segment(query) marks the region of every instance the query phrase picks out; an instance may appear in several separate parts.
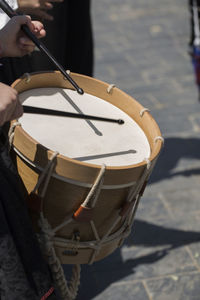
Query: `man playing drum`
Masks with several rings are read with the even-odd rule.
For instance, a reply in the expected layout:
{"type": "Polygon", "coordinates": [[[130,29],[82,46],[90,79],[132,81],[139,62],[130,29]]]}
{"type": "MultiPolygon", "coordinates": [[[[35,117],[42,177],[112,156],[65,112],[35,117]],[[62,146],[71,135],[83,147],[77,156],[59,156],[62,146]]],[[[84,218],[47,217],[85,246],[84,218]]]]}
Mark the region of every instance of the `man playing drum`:
{"type": "MultiPolygon", "coordinates": [[[[0,227],[0,299],[9,300],[21,299],[20,300],[58,299],[55,295],[54,289],[50,272],[46,263],[43,258],[35,236],[33,232],[28,213],[25,206],[21,190],[19,188],[19,179],[16,170],[12,163],[7,150],[7,140],[0,127],[0,219],[1,220],[0,227]]],[[[20,57],[33,51],[34,47],[33,43],[25,36],[21,30],[21,25],[26,24],[33,33],[39,38],[45,36],[45,31],[42,24],[36,21],[31,22],[30,18],[26,16],[18,16],[13,18],[0,32],[0,57],[10,56],[8,57],[16,56],[20,57]]],[[[23,112],[22,106],[18,100],[18,96],[16,90],[0,82],[0,126],[6,122],[12,120],[21,116],[23,112]]]]}
{"type": "MultiPolygon", "coordinates": [[[[45,45],[65,69],[81,74],[92,76],[93,74],[93,44],[92,27],[90,13],[90,0],[78,1],[64,0],[6,0],[9,5],[15,10],[32,16],[32,18],[42,19],[43,22],[48,33],[44,40],[45,45]]],[[[49,60],[38,51],[33,51],[31,56],[27,55],[20,59],[12,58],[5,58],[0,60],[2,66],[0,69],[0,80],[7,84],[11,84],[25,73],[29,73],[41,71],[53,70],[54,66],[49,61],[49,60]]],[[[8,17],[0,10],[0,28],[8,22],[8,17]]]]}

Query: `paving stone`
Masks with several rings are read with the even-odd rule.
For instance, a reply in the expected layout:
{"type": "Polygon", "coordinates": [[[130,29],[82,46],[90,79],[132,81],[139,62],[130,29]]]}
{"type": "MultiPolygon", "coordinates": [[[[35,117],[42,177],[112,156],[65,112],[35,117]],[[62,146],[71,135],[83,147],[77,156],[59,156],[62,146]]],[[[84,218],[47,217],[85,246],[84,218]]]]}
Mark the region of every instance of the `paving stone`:
{"type": "Polygon", "coordinates": [[[99,295],[93,298],[95,300],[109,299],[110,300],[121,300],[125,298],[125,299],[130,300],[136,299],[139,300],[149,300],[149,298],[144,287],[143,287],[142,283],[130,283],[123,285],[124,284],[118,285],[114,284],[109,287],[109,288],[104,290],[101,295],[99,295]]]}
{"type": "MultiPolygon", "coordinates": [[[[165,231],[172,234],[171,240],[170,242],[170,238],[165,239],[160,236],[159,235],[155,241],[156,236],[153,234],[154,242],[147,241],[139,239],[143,246],[144,247],[138,247],[138,249],[127,248],[126,251],[122,249],[122,256],[124,263],[120,269],[120,273],[123,274],[123,270],[127,272],[127,268],[132,269],[132,273],[125,276],[120,280],[127,280],[127,281],[139,279],[145,279],[168,275],[181,273],[182,274],[198,270],[192,259],[188,253],[183,245],[184,245],[184,241],[181,241],[181,237],[178,241],[173,240],[174,236],[179,232],[174,233],[173,229],[162,228],[164,230],[160,229],[160,235],[162,232],[165,237],[165,231]],[[165,245],[163,246],[159,246],[159,243],[165,245]]],[[[134,242],[134,236],[133,238],[133,244],[134,242]]],[[[187,244],[186,240],[185,244],[187,244]]]]}
{"type": "MultiPolygon", "coordinates": [[[[173,214],[177,217],[180,215],[185,214],[189,215],[189,214],[193,215],[193,214],[196,210],[199,204],[199,190],[198,188],[190,190],[186,189],[179,190],[175,190],[171,192],[169,191],[164,195],[165,199],[167,202],[172,213],[173,214]]],[[[196,227],[200,230],[200,225],[196,227]]]]}
{"type": "Polygon", "coordinates": [[[155,222],[159,225],[162,225],[167,224],[170,216],[167,209],[166,208],[161,200],[160,201],[159,195],[155,195],[151,197],[144,197],[140,199],[140,201],[136,214],[136,218],[145,220],[147,222],[155,222]]]}
{"type": "Polygon", "coordinates": [[[147,285],[152,299],[157,300],[168,300],[172,299],[181,300],[199,300],[200,288],[199,282],[200,280],[200,274],[198,273],[190,273],[192,274],[184,275],[175,275],[168,278],[159,279],[159,278],[156,279],[151,281],[151,280],[147,282],[147,285]]]}
{"type": "MultiPolygon", "coordinates": [[[[188,47],[190,27],[187,1],[177,0],[110,0],[92,1],[92,13],[95,44],[95,77],[109,83],[114,83],[121,89],[129,94],[144,106],[150,108],[152,115],[158,124],[165,139],[165,143],[146,189],[143,197],[140,201],[131,233],[122,246],[109,256],[101,261],[95,263],[91,266],[82,266],[81,279],[78,300],[130,299],[145,300],[200,300],[200,199],[199,194],[200,172],[200,104],[198,100],[198,91],[195,83],[193,69],[188,51],[188,47]]],[[[70,266],[64,266],[66,276],[70,279],[70,266]]]]}
{"type": "Polygon", "coordinates": [[[189,252],[194,261],[195,264],[196,262],[196,266],[200,269],[200,242],[198,243],[194,243],[188,246],[189,250],[189,252]]]}

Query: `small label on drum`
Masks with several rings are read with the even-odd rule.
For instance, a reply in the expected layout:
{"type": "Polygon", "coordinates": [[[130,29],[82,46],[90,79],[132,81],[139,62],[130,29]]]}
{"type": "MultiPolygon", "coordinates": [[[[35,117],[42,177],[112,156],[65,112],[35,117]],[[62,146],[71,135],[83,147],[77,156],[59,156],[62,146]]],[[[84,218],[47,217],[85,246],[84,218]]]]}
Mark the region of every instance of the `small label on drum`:
{"type": "Polygon", "coordinates": [[[77,256],[78,255],[78,251],[73,249],[66,249],[68,250],[64,250],[62,253],[63,255],[68,256],[77,256]]]}

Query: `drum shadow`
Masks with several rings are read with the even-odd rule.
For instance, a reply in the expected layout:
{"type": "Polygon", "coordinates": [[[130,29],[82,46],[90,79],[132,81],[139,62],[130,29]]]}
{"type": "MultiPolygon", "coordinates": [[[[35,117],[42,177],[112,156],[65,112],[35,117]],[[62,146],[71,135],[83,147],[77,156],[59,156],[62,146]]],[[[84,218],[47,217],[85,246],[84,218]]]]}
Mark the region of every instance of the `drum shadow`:
{"type": "MultiPolygon", "coordinates": [[[[41,97],[45,95],[46,96],[50,96],[56,94],[59,90],[59,88],[54,88],[50,87],[46,88],[45,87],[41,88],[35,88],[34,91],[34,97],[41,97]]],[[[27,95],[26,97],[23,93],[21,94],[20,95],[20,101],[22,105],[27,99],[27,95]]]]}
{"type": "Polygon", "coordinates": [[[166,179],[170,179],[176,176],[183,176],[200,175],[200,163],[198,168],[198,164],[196,168],[190,167],[192,160],[200,160],[200,139],[196,138],[166,138],[165,141],[164,146],[162,150],[159,158],[156,165],[150,178],[150,183],[154,183],[166,179]],[[185,166],[182,170],[178,171],[174,170],[177,166],[179,162],[184,159],[186,161],[185,166]]]}
{"type": "MultiPolygon", "coordinates": [[[[71,106],[75,109],[77,113],[81,114],[85,114],[84,113],[74,102],[69,96],[68,94],[61,89],[59,89],[60,94],[66,99],[71,106]]],[[[96,135],[101,136],[103,135],[102,132],[100,132],[96,126],[90,121],[89,120],[85,120],[85,121],[94,132],[96,135]]]]}
{"type": "MultiPolygon", "coordinates": [[[[34,94],[34,96],[42,97],[43,95],[48,96],[53,95],[57,93],[60,93],[67,102],[74,108],[76,112],[80,114],[84,114],[84,113],[74,102],[69,96],[66,92],[62,91],[64,90],[60,88],[42,88],[38,89],[35,89],[34,94]]],[[[85,120],[85,121],[89,126],[98,136],[102,136],[103,135],[93,123],[89,120],[85,120]]],[[[22,104],[24,101],[23,99],[23,101],[22,104]]]]}
{"type": "MultiPolygon", "coordinates": [[[[78,294],[76,300],[92,299],[101,293],[113,283],[121,280],[125,281],[128,276],[130,280],[136,279],[134,275],[141,264],[140,276],[146,276],[151,277],[151,272],[156,271],[156,265],[153,267],[152,265],[157,263],[169,254],[173,250],[177,248],[192,244],[193,243],[200,242],[200,233],[192,231],[177,230],[172,228],[168,228],[150,223],[142,220],[136,219],[134,223],[134,232],[125,240],[124,245],[126,249],[125,253],[122,257],[122,253],[119,248],[111,255],[101,261],[97,262],[90,266],[88,265],[82,265],[81,278],[80,282],[81,282],[78,294]],[[132,246],[150,247],[149,248],[146,255],[138,256],[139,250],[132,246]],[[149,271],[145,273],[144,265],[151,265],[149,271]],[[151,247],[157,247],[154,252],[151,247]]],[[[70,276],[69,264],[68,266],[63,266],[64,268],[67,280],[70,276]]]]}
{"type": "Polygon", "coordinates": [[[125,243],[128,247],[137,246],[152,247],[166,245],[170,246],[170,249],[174,249],[180,247],[196,242],[200,242],[200,233],[195,231],[188,231],[171,228],[168,228],[147,222],[143,220],[135,219],[133,226],[134,230],[134,234],[131,234],[125,241],[125,243]]]}
{"type": "Polygon", "coordinates": [[[81,161],[85,161],[97,159],[100,159],[108,157],[118,156],[130,154],[134,154],[138,152],[135,150],[126,150],[128,151],[115,152],[102,154],[100,155],[87,156],[81,157],[77,157],[73,158],[73,159],[81,161]]]}
{"type": "MultiPolygon", "coordinates": [[[[120,281],[125,281],[128,276],[132,281],[135,275],[137,280],[136,268],[145,275],[150,277],[149,273],[152,269],[156,269],[157,264],[174,250],[187,245],[187,246],[200,241],[200,233],[193,231],[187,231],[168,228],[150,223],[145,221],[136,219],[133,226],[134,232],[124,241],[124,247],[126,247],[125,256],[121,249],[117,249],[114,253],[101,261],[97,262],[90,266],[86,264],[82,266],[80,285],[77,300],[88,300],[93,299],[100,294],[113,283],[120,281]],[[146,254],[142,250],[142,254],[132,246],[137,246],[147,250],[146,254]],[[150,266],[148,271],[145,272],[145,265],[150,266]]],[[[200,174],[200,168],[191,168],[183,171],[173,172],[173,171],[182,157],[189,160],[194,159],[200,159],[200,155],[199,151],[200,147],[200,140],[193,138],[186,139],[182,138],[167,138],[163,149],[154,171],[152,183],[154,182],[180,175],[185,176],[189,176],[193,174],[200,174]]],[[[67,279],[71,277],[70,266],[68,265],[63,266],[67,279]]]]}

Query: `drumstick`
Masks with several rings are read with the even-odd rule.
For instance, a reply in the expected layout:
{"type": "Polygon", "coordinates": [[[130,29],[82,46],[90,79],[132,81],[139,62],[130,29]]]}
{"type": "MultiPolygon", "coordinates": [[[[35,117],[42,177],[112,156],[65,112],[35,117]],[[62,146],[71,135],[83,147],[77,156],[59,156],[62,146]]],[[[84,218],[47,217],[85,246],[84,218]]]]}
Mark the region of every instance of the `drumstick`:
{"type": "Polygon", "coordinates": [[[69,112],[65,112],[57,110],[54,110],[36,107],[29,106],[23,105],[24,114],[25,113],[39,114],[46,115],[56,116],[67,117],[83,119],[86,119],[99,121],[103,121],[108,122],[117,123],[121,125],[124,124],[124,120],[120,119],[114,119],[96,116],[92,115],[78,114],[69,112]]]}
{"type": "MultiPolygon", "coordinates": [[[[46,47],[30,30],[27,25],[22,25],[21,27],[23,31],[42,52],[46,54],[46,55],[49,59],[55,65],[68,81],[72,84],[79,94],[83,94],[84,93],[83,89],[79,87],[75,81],[69,76],[65,70],[58,62],[55,58],[49,51],[46,47]]],[[[7,3],[5,0],[0,0],[0,8],[11,18],[18,15],[7,3]]]]}

